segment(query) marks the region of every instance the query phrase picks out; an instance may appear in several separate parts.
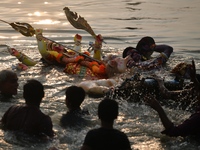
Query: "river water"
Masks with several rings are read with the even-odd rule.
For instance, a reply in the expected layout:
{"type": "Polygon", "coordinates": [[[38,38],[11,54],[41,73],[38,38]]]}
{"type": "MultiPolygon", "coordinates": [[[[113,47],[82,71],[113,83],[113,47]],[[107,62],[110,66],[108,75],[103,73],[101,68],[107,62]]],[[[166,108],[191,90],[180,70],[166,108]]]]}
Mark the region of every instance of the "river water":
{"type": "MultiPolygon", "coordinates": [[[[137,42],[144,36],[152,36],[155,40],[157,44],[167,44],[173,47],[174,51],[168,62],[168,66],[172,67],[178,63],[185,61],[189,62],[193,58],[196,63],[197,72],[199,72],[200,66],[199,51],[200,53],[200,29],[199,31],[200,20],[199,16],[200,10],[200,0],[170,0],[166,1],[154,0],[115,0],[111,1],[103,0],[99,1],[95,0],[57,0],[59,1],[27,0],[18,1],[12,0],[4,0],[0,2],[0,19],[10,22],[25,22],[30,24],[35,28],[40,28],[44,29],[44,36],[61,43],[68,45],[73,45],[73,36],[77,33],[83,36],[82,44],[83,48],[87,48],[89,41],[93,41],[91,35],[84,30],[76,29],[68,22],[64,13],[63,8],[68,7],[86,19],[96,34],[101,34],[106,42],[103,46],[103,50],[105,54],[113,53],[121,55],[123,49],[128,46],[136,46],[137,42]]],[[[72,129],[64,129],[59,124],[59,119],[67,110],[64,101],[64,92],[66,87],[77,83],[82,80],[62,72],[63,69],[55,66],[43,66],[40,61],[36,66],[30,68],[26,71],[17,71],[19,78],[19,93],[12,102],[0,102],[0,118],[8,108],[13,104],[19,104],[24,103],[22,96],[22,89],[23,85],[27,79],[35,78],[42,82],[45,87],[45,96],[41,105],[42,111],[51,116],[56,134],[54,141],[43,144],[34,144],[25,140],[20,140],[9,132],[0,131],[0,149],[13,149],[20,150],[33,149],[42,150],[54,146],[61,150],[75,150],[79,149],[83,142],[86,133],[91,129],[99,126],[99,121],[96,114],[98,104],[101,99],[97,98],[86,97],[82,105],[83,108],[89,110],[90,115],[89,118],[93,123],[89,126],[85,127],[80,130],[72,129]]],[[[189,150],[200,149],[199,143],[193,140],[185,138],[172,138],[165,136],[159,132],[164,129],[157,115],[153,110],[146,106],[119,100],[120,114],[115,124],[115,128],[119,129],[127,134],[131,143],[132,149],[145,150],[181,150],[185,149],[189,150]]],[[[26,37],[20,34],[7,24],[0,22],[0,44],[5,44],[15,48],[37,61],[41,59],[38,51],[35,37],[26,37]]],[[[5,46],[0,46],[0,69],[10,68],[18,62],[16,58],[8,54],[5,46]]],[[[177,109],[166,108],[165,110],[174,123],[178,123],[182,121],[190,115],[189,112],[177,109]]]]}

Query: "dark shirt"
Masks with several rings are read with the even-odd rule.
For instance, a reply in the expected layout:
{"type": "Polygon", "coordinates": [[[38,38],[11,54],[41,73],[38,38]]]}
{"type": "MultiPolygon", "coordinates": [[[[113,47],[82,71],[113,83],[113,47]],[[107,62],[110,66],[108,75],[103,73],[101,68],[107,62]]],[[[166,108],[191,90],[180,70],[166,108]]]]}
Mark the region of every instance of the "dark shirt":
{"type": "Polygon", "coordinates": [[[200,109],[198,109],[197,112],[193,113],[189,118],[184,121],[184,122],[177,126],[173,125],[168,129],[165,130],[160,133],[165,134],[166,134],[166,135],[175,137],[180,136],[184,137],[187,136],[191,136],[189,135],[193,136],[194,135],[200,137],[200,109]]]}
{"type": "Polygon", "coordinates": [[[84,117],[84,116],[89,114],[88,111],[84,111],[80,109],[79,109],[72,111],[68,112],[65,114],[63,114],[60,120],[61,126],[66,127],[72,127],[77,128],[81,127],[80,128],[84,126],[88,125],[89,121],[82,117],[84,117]]]}
{"type": "Polygon", "coordinates": [[[17,131],[21,131],[28,134],[40,136],[48,136],[52,137],[54,134],[53,130],[52,129],[53,125],[52,124],[51,118],[43,113],[41,111],[38,107],[34,106],[29,106],[25,105],[19,106],[21,105],[13,105],[15,106],[11,106],[5,113],[2,118],[1,122],[4,129],[8,130],[17,131]]]}
{"type": "MultiPolygon", "coordinates": [[[[153,57],[152,59],[150,54],[147,58],[147,55],[145,60],[142,60],[138,62],[138,59],[136,62],[135,58],[131,57],[134,58],[128,62],[127,67],[130,68],[134,66],[136,66],[143,69],[150,69],[159,68],[168,61],[168,59],[173,51],[173,48],[167,45],[156,45],[153,52],[152,50],[152,54],[155,51],[155,52],[159,52],[160,54],[154,58],[153,57]]],[[[132,56],[134,56],[133,54],[132,56]]],[[[143,58],[142,56],[141,58],[143,58]]]]}
{"type": "Polygon", "coordinates": [[[129,140],[125,133],[124,133],[120,131],[115,129],[111,129],[103,128],[101,126],[101,128],[90,130],[87,134],[84,141],[83,145],[89,146],[92,150],[127,150],[131,149],[129,140]]]}

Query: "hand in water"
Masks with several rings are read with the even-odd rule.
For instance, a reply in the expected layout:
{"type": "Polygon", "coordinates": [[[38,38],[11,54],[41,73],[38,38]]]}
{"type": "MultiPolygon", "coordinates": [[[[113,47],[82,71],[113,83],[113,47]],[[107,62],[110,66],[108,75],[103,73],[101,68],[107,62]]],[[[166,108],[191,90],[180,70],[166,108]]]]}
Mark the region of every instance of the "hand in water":
{"type": "Polygon", "coordinates": [[[161,106],[157,100],[156,100],[155,96],[154,96],[150,94],[146,94],[144,98],[144,100],[145,104],[150,106],[152,108],[157,111],[161,108],[161,106]]]}
{"type": "Polygon", "coordinates": [[[162,78],[158,76],[155,74],[151,75],[151,77],[157,81],[160,92],[162,95],[162,96],[167,97],[169,93],[169,90],[165,87],[164,82],[164,78],[162,78]]]}

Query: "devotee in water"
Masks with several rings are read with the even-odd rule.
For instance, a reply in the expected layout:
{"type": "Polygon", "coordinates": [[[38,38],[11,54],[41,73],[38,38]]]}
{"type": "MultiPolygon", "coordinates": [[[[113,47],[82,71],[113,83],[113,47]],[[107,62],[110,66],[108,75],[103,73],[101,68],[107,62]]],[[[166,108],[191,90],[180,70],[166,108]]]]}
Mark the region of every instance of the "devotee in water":
{"type": "Polygon", "coordinates": [[[18,82],[18,78],[16,73],[11,70],[2,70],[0,73],[0,101],[8,101],[14,96],[12,95],[17,95],[18,86],[19,86],[18,82]]]}
{"type": "Polygon", "coordinates": [[[82,147],[81,150],[112,150],[110,149],[117,150],[131,150],[130,143],[126,134],[118,130],[113,128],[114,120],[117,119],[118,113],[118,104],[116,101],[109,99],[105,99],[101,101],[98,106],[98,116],[101,121],[101,127],[96,129],[93,129],[88,132],[86,136],[82,147]]]}
{"type": "Polygon", "coordinates": [[[152,37],[146,36],[147,37],[143,37],[138,43],[136,47],[137,48],[132,47],[128,47],[124,49],[122,56],[124,58],[129,55],[133,58],[128,62],[127,67],[130,68],[135,67],[139,67],[145,69],[159,68],[161,66],[167,62],[169,58],[173,51],[173,49],[171,46],[162,44],[163,45],[157,45],[152,37]],[[159,54],[157,57],[153,58],[152,55],[154,52],[158,52],[159,54]]]}
{"type": "Polygon", "coordinates": [[[77,128],[77,129],[82,127],[88,124],[89,122],[85,119],[82,117],[85,115],[89,115],[88,111],[83,110],[81,109],[81,105],[85,98],[86,93],[85,92],[83,88],[81,87],[76,86],[72,85],[66,89],[65,96],[66,94],[65,103],[66,105],[68,110],[66,114],[63,114],[63,115],[60,120],[62,126],[65,127],[70,127],[77,128]]]}
{"type": "MultiPolygon", "coordinates": [[[[199,137],[200,135],[200,107],[197,109],[195,113],[191,114],[191,116],[182,123],[181,123],[178,125],[173,125],[175,124],[171,122],[164,110],[156,99],[156,98],[149,94],[144,98],[145,102],[155,110],[158,114],[165,129],[165,130],[160,133],[165,134],[173,137],[182,136],[182,137],[189,136],[195,136],[199,137]]],[[[193,62],[193,68],[191,71],[191,81],[194,82],[196,94],[199,103],[198,106],[200,103],[200,84],[196,77],[196,71],[194,63],[194,60],[193,62]]]]}
{"type": "Polygon", "coordinates": [[[26,84],[23,87],[23,96],[25,100],[25,104],[19,105],[14,105],[12,106],[6,111],[1,120],[1,126],[4,130],[15,131],[19,131],[29,135],[33,135],[38,137],[42,139],[46,139],[51,138],[54,136],[54,132],[52,128],[53,127],[51,119],[49,116],[44,114],[40,109],[40,104],[44,96],[44,88],[42,84],[38,81],[33,79],[32,80],[28,80],[26,84]]]}

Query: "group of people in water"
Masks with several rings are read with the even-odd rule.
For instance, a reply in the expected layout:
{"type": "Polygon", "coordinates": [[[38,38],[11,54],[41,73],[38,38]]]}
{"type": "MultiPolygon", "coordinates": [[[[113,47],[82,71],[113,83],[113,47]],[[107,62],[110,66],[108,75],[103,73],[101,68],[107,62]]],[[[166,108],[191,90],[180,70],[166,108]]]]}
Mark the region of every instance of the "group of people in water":
{"type": "MultiPolygon", "coordinates": [[[[3,115],[1,121],[1,129],[13,131],[19,131],[31,136],[35,136],[39,138],[44,142],[54,137],[55,133],[53,130],[53,124],[50,116],[44,114],[40,109],[40,105],[45,94],[44,91],[44,87],[40,81],[32,79],[26,82],[23,87],[23,96],[25,100],[25,104],[11,106],[3,115]]],[[[92,130],[86,135],[83,145],[81,149],[83,150],[92,149],[127,149],[131,149],[130,143],[127,136],[124,133],[113,128],[114,120],[117,119],[118,113],[118,103],[114,100],[104,98],[99,104],[98,111],[98,116],[101,121],[101,128],[92,130]],[[111,143],[107,142],[114,137],[118,137],[113,139],[111,143]],[[105,139],[104,134],[106,134],[107,141],[105,139]]],[[[65,103],[69,111],[61,117],[60,122],[61,126],[66,127],[72,127],[86,125],[87,121],[82,118],[82,116],[88,114],[88,112],[81,109],[81,105],[85,98],[86,94],[83,88],[76,86],[72,85],[66,89],[65,93],[66,97],[65,99],[65,103]]],[[[16,73],[10,70],[4,70],[0,72],[0,82],[1,100],[4,100],[4,98],[11,98],[12,96],[17,94],[18,83],[18,79],[16,73]]],[[[57,149],[53,147],[49,149],[57,149]]]]}
{"type": "MultiPolygon", "coordinates": [[[[40,105],[45,95],[43,85],[40,81],[33,79],[26,81],[23,87],[23,96],[25,100],[25,105],[14,105],[9,108],[2,117],[1,122],[1,128],[6,130],[19,131],[23,131],[24,133],[37,136],[46,141],[50,138],[54,137],[55,133],[53,130],[53,126],[51,118],[40,110],[40,105]]],[[[173,47],[166,45],[156,45],[154,39],[151,37],[143,37],[138,43],[136,47],[128,47],[123,51],[122,58],[118,56],[109,56],[104,58],[105,70],[109,78],[119,73],[125,72],[127,68],[137,67],[146,70],[158,68],[165,63],[166,63],[173,51],[173,47]],[[159,56],[152,58],[151,56],[153,52],[159,52],[159,56]],[[122,59],[126,61],[118,61],[122,59]],[[125,69],[123,68],[125,63],[125,69]]],[[[86,135],[81,150],[100,149],[114,149],[127,150],[132,149],[127,135],[120,131],[114,128],[113,124],[118,115],[118,102],[112,98],[104,97],[98,106],[97,114],[99,119],[101,120],[101,127],[97,129],[91,129],[86,135]]],[[[162,133],[171,136],[181,136],[200,135],[200,113],[199,109],[183,122],[179,125],[174,125],[170,120],[161,105],[152,93],[147,92],[143,98],[143,101],[157,112],[165,129],[162,133]]],[[[70,127],[79,126],[89,123],[81,117],[84,115],[89,115],[88,112],[81,109],[81,105],[85,98],[86,94],[83,88],[73,85],[66,88],[65,95],[65,103],[69,111],[61,117],[60,122],[62,127],[70,127]]],[[[189,90],[169,91],[164,85],[163,80],[157,77],[154,78],[157,82],[162,95],[166,98],[172,99],[182,94],[187,93],[193,94],[196,99],[200,102],[200,84],[197,76],[194,59],[189,70],[189,76],[191,80],[192,86],[189,90]]],[[[18,85],[18,78],[15,72],[8,70],[2,70],[0,73],[0,100],[5,101],[12,96],[17,94],[18,85]]],[[[76,61],[78,62],[85,60],[91,63],[88,59],[81,56],[80,60],[76,61]]],[[[58,61],[58,55],[54,53],[53,55],[57,57],[58,61]]],[[[92,66],[98,66],[95,62],[91,67],[92,66]]],[[[61,61],[61,57],[59,55],[59,61],[61,61]]]]}

